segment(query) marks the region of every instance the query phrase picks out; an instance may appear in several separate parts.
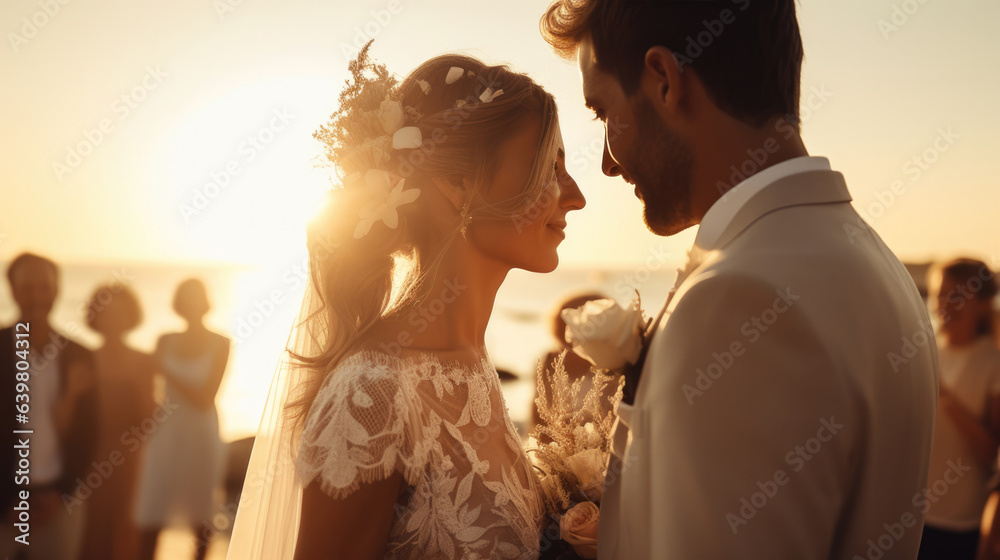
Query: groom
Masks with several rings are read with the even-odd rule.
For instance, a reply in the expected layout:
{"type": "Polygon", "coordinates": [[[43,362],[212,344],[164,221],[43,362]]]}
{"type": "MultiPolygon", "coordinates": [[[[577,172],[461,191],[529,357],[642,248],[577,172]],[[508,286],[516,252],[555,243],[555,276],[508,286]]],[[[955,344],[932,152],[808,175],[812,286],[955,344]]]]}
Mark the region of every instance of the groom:
{"type": "Polygon", "coordinates": [[[844,178],[825,158],[808,156],[799,132],[800,72],[803,54],[793,0],[660,1],[556,0],[542,18],[542,33],[561,55],[578,60],[586,103],[607,126],[602,171],[634,185],[649,230],[665,237],[699,224],[691,259],[654,326],[643,366],[627,378],[628,395],[622,406],[601,510],[598,559],[915,559],[928,495],[928,464],[937,389],[937,354],[925,306],[905,268],[855,211],[844,178]]]}

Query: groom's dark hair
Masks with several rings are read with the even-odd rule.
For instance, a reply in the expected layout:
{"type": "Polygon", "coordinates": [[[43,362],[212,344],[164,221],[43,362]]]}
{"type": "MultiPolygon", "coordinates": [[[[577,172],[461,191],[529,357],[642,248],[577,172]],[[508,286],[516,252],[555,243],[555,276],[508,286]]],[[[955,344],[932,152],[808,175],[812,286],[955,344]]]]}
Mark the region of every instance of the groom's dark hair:
{"type": "Polygon", "coordinates": [[[804,54],[793,0],[555,0],[541,18],[541,33],[562,57],[574,58],[581,42],[591,39],[597,67],[617,78],[626,93],[634,93],[638,86],[647,50],[656,45],[672,50],[682,70],[690,68],[697,74],[711,99],[723,112],[758,128],[774,117],[785,117],[792,123],[798,123],[801,67],[804,54]]]}

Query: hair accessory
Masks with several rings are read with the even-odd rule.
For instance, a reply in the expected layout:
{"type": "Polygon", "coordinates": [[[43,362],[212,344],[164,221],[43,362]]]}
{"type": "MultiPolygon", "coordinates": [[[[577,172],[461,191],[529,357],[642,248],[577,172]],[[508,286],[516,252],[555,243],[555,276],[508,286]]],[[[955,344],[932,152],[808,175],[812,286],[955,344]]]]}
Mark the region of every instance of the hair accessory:
{"type": "Polygon", "coordinates": [[[457,81],[462,78],[465,74],[464,69],[459,67],[451,67],[445,79],[445,83],[449,85],[457,81]]]}
{"type": "Polygon", "coordinates": [[[502,89],[499,89],[495,91],[491,88],[487,88],[480,96],[479,98],[483,103],[487,103],[491,102],[498,97],[504,93],[502,89]]]}

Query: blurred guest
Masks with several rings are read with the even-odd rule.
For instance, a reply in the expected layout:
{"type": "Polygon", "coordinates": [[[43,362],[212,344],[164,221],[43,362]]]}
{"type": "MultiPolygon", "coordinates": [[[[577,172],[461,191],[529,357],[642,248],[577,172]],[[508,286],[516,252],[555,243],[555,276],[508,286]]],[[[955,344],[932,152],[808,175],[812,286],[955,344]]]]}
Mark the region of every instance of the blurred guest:
{"type": "Polygon", "coordinates": [[[995,462],[1000,434],[1000,352],[995,343],[993,299],[997,294],[997,280],[985,263],[971,259],[956,259],[941,266],[932,284],[939,327],[940,392],[932,448],[926,500],[928,508],[918,559],[975,559],[980,535],[980,522],[987,499],[992,466],[995,462]]]}
{"type": "Polygon", "coordinates": [[[92,460],[98,429],[97,391],[92,372],[90,351],[55,331],[48,320],[58,293],[59,268],[50,259],[24,252],[10,263],[7,273],[12,295],[21,315],[13,326],[0,330],[0,375],[3,379],[0,401],[12,410],[16,402],[30,405],[27,410],[28,423],[21,423],[12,412],[3,419],[9,444],[0,449],[0,460],[5,472],[0,489],[5,521],[0,528],[0,556],[50,560],[78,560],[89,506],[77,493],[78,478],[86,477],[92,460]],[[17,463],[23,456],[20,451],[15,455],[14,443],[26,442],[28,464],[26,484],[13,474],[19,470],[17,463]],[[23,370],[16,364],[26,359],[28,367],[28,392],[18,391],[16,387],[23,370]],[[13,525],[26,519],[28,524],[28,547],[14,539],[23,533],[13,525]],[[29,435],[13,434],[13,430],[33,430],[29,435]],[[27,394],[31,399],[22,401],[18,394],[27,394]],[[18,338],[18,333],[28,333],[28,338],[18,338]]]}
{"type": "Polygon", "coordinates": [[[141,559],[150,560],[154,557],[158,536],[163,527],[176,518],[180,518],[192,526],[196,534],[196,560],[204,559],[214,531],[210,520],[217,506],[216,493],[222,482],[225,449],[219,437],[219,426],[215,400],[228,361],[230,340],[207,329],[203,321],[210,307],[204,283],[197,279],[187,279],[177,287],[172,307],[187,323],[186,331],[161,335],[155,353],[159,373],[166,379],[166,393],[163,408],[169,414],[150,437],[141,476],[136,505],[135,520],[142,530],[141,559]]]}
{"type": "MultiPolygon", "coordinates": [[[[581,390],[578,395],[578,403],[582,406],[584,397],[593,387],[593,376],[590,363],[573,352],[571,346],[566,337],[566,325],[561,316],[562,310],[580,307],[589,301],[608,299],[605,295],[594,292],[568,296],[557,304],[549,320],[555,348],[546,354],[542,359],[543,366],[540,372],[542,376],[542,381],[547,389],[547,394],[551,396],[551,377],[553,372],[552,363],[561,352],[566,351],[564,366],[570,381],[583,378],[581,390]]],[[[606,408],[605,412],[612,410],[607,400],[614,395],[618,385],[609,383],[605,389],[605,394],[601,401],[606,408]]],[[[537,404],[533,404],[532,426],[537,425],[540,421],[537,404]]],[[[537,383],[536,379],[535,397],[538,397],[537,383]]]]}
{"type": "Polygon", "coordinates": [[[89,299],[87,325],[103,337],[103,345],[92,354],[102,415],[96,456],[101,465],[113,465],[114,470],[94,492],[89,500],[88,521],[82,557],[87,559],[134,560],[139,551],[139,535],[131,514],[145,440],[131,433],[134,428],[142,429],[144,422],[154,421],[153,376],[155,365],[152,356],[128,346],[124,337],[142,322],[142,313],[138,301],[132,291],[120,285],[106,285],[98,288],[89,299]]]}

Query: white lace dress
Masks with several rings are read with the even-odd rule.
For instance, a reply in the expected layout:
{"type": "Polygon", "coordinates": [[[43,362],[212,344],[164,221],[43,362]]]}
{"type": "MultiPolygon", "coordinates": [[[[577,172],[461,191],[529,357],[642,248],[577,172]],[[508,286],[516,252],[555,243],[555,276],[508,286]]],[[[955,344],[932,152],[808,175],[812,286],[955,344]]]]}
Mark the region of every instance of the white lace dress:
{"type": "Polygon", "coordinates": [[[539,484],[508,415],[495,368],[485,359],[476,367],[440,360],[429,352],[397,357],[368,349],[342,360],[321,390],[305,423],[296,467],[304,488],[317,476],[324,491],[335,499],[349,495],[363,483],[380,480],[399,470],[411,488],[398,499],[385,558],[430,560],[435,559],[537,558],[544,513],[539,484]]]}

